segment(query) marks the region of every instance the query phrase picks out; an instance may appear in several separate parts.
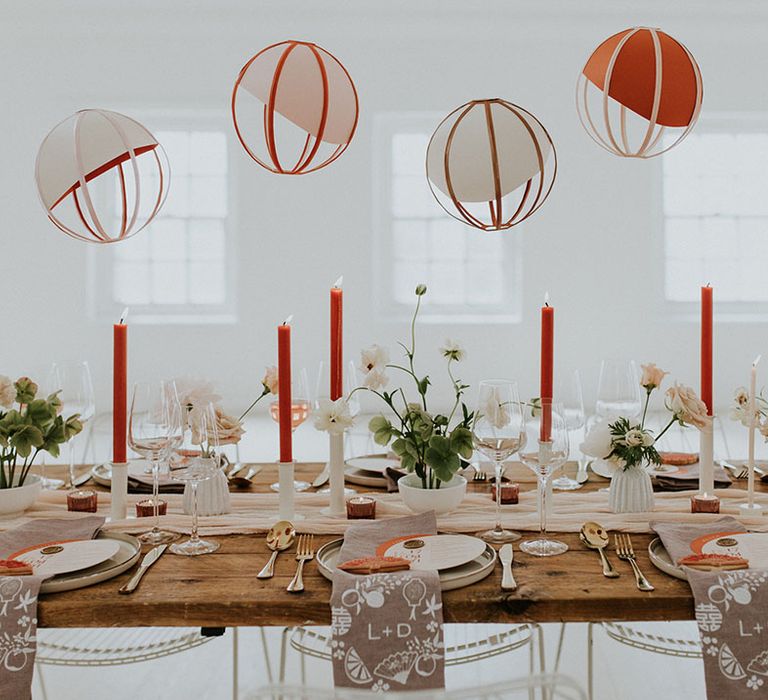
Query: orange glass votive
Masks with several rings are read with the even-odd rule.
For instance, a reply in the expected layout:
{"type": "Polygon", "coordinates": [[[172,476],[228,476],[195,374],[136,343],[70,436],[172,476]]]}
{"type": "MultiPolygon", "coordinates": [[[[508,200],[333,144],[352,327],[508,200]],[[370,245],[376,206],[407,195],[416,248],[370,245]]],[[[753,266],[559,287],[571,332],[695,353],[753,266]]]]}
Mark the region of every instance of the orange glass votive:
{"type": "Polygon", "coordinates": [[[346,501],[347,515],[347,519],[375,519],[376,500],[370,497],[364,496],[354,496],[346,501]]]}
{"type": "MultiPolygon", "coordinates": [[[[517,504],[519,501],[519,483],[508,483],[502,482],[501,489],[501,504],[517,504]]],[[[495,482],[492,486],[492,497],[495,502],[497,496],[495,482]]]]}
{"type": "MultiPolygon", "coordinates": [[[[136,503],[136,518],[147,517],[154,517],[155,511],[155,505],[153,499],[146,499],[136,503]]],[[[158,502],[158,515],[162,516],[167,514],[167,502],[160,499],[158,502]]]]}
{"type": "Polygon", "coordinates": [[[88,512],[92,513],[97,512],[98,504],[98,497],[96,492],[91,490],[77,490],[67,493],[67,505],[68,511],[79,512],[88,512]]]}

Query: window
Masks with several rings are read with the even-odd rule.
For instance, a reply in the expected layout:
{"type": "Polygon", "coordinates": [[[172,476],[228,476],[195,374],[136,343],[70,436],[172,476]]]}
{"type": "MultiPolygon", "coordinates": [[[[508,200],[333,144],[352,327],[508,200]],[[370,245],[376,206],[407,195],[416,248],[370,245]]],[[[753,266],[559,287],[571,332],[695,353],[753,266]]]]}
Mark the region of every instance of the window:
{"type": "MultiPolygon", "coordinates": [[[[228,172],[228,140],[224,122],[190,117],[154,119],[150,116],[142,120],[166,150],[171,168],[171,182],[167,199],[159,213],[147,228],[126,241],[108,246],[108,264],[104,266],[102,257],[95,272],[97,299],[110,291],[110,297],[97,305],[100,313],[114,316],[125,306],[130,307],[132,321],[222,322],[234,320],[230,210],[228,172]]],[[[104,196],[118,197],[117,191],[104,196]]]]}
{"type": "Polygon", "coordinates": [[[768,156],[768,120],[735,118],[701,121],[684,142],[663,157],[663,174],[665,285],[665,297],[668,302],[698,302],[700,285],[710,283],[715,287],[718,304],[723,310],[741,314],[768,311],[768,286],[759,283],[768,264],[768,172],[765,167],[768,156]]]}
{"type": "Polygon", "coordinates": [[[430,191],[425,174],[425,154],[432,132],[441,119],[440,114],[388,114],[378,116],[376,122],[374,193],[377,239],[374,247],[378,311],[384,316],[401,317],[411,313],[414,300],[413,292],[418,283],[424,282],[429,290],[423,305],[425,319],[442,322],[517,321],[520,277],[518,266],[518,236],[513,232],[481,232],[456,221],[441,208],[430,191]]]}

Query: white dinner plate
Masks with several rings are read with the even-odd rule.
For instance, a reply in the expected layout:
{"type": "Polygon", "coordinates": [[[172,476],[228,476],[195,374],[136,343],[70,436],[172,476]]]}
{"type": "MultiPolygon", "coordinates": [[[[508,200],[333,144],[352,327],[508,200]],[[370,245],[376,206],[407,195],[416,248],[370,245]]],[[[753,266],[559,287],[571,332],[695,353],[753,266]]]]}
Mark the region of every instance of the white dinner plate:
{"type": "Polygon", "coordinates": [[[387,482],[383,474],[378,474],[354,468],[347,468],[345,475],[345,481],[351,484],[375,488],[387,488],[387,482]]]}
{"type": "Polygon", "coordinates": [[[400,461],[387,456],[386,454],[381,454],[377,455],[367,455],[346,459],[346,465],[355,469],[374,473],[383,474],[388,467],[397,468],[400,466],[400,461]]]}
{"type": "Polygon", "coordinates": [[[90,540],[64,541],[53,541],[13,553],[8,558],[24,562],[32,566],[35,575],[53,576],[90,568],[110,559],[118,552],[120,546],[118,542],[108,539],[92,539],[90,540]]]}
{"type": "MultiPolygon", "coordinates": [[[[106,463],[98,464],[92,467],[91,474],[94,481],[102,486],[111,487],[111,463],[107,462],[106,463]]],[[[147,469],[150,464],[144,460],[133,460],[128,463],[128,476],[141,477],[148,477],[147,469]]]]}
{"type": "MultiPolygon", "coordinates": [[[[479,557],[461,566],[438,571],[442,590],[447,591],[465,587],[473,584],[485,578],[493,571],[497,558],[496,550],[490,545],[485,543],[485,549],[479,557]]],[[[341,538],[327,543],[318,549],[317,556],[318,571],[326,578],[331,580],[336,567],[339,552],[344,540],[341,538]]]]}
{"type": "Polygon", "coordinates": [[[474,536],[458,534],[449,535],[413,536],[401,538],[391,542],[386,542],[377,548],[376,556],[398,557],[406,559],[411,562],[411,570],[444,570],[463,565],[481,556],[487,543],[474,536]]]}
{"type": "Polygon", "coordinates": [[[660,539],[656,536],[650,543],[648,548],[650,561],[657,568],[663,572],[673,577],[683,580],[687,580],[687,576],[681,567],[677,566],[672,560],[660,539]]]}

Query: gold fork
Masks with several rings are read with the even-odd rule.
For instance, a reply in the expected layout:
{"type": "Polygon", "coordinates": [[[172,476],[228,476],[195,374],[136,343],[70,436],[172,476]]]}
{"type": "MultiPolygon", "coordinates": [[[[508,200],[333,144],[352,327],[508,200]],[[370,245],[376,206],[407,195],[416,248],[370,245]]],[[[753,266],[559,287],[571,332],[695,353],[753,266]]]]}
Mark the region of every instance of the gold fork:
{"type": "Polygon", "coordinates": [[[478,483],[485,482],[489,479],[486,473],[482,471],[475,471],[472,481],[478,483]]]}
{"type": "Polygon", "coordinates": [[[640,570],[636,562],[635,556],[629,535],[625,533],[620,533],[615,535],[615,547],[617,555],[620,560],[628,561],[634,571],[637,587],[640,591],[653,591],[654,587],[647,580],[640,570]]]}
{"type": "Polygon", "coordinates": [[[314,535],[303,534],[299,536],[297,547],[296,560],[298,564],[296,573],[287,587],[287,592],[300,592],[304,591],[303,576],[303,570],[305,562],[312,560],[314,557],[314,550],[313,545],[314,535]]]}

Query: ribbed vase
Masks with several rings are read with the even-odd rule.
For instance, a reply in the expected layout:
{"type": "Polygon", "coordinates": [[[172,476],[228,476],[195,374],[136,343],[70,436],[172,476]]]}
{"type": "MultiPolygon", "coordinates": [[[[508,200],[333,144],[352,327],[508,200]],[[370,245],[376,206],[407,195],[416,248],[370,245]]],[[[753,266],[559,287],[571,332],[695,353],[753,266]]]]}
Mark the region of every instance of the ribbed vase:
{"type": "MultiPolygon", "coordinates": [[[[197,487],[198,509],[198,514],[202,516],[219,515],[231,512],[229,487],[226,475],[221,470],[217,470],[215,474],[209,479],[199,482],[197,487]]],[[[183,499],[183,509],[186,514],[191,515],[193,510],[191,484],[187,483],[185,487],[183,499]]]]}
{"type": "Polygon", "coordinates": [[[617,470],[612,477],[609,493],[609,506],[612,512],[619,513],[648,512],[654,509],[654,497],[650,475],[642,465],[637,465],[617,470]]]}

